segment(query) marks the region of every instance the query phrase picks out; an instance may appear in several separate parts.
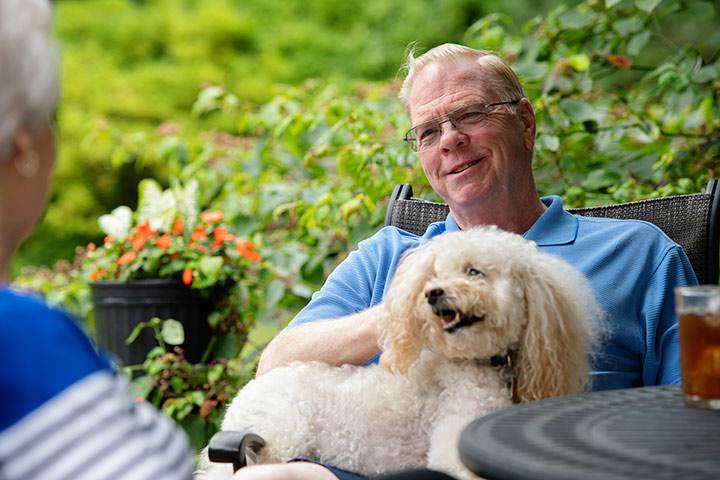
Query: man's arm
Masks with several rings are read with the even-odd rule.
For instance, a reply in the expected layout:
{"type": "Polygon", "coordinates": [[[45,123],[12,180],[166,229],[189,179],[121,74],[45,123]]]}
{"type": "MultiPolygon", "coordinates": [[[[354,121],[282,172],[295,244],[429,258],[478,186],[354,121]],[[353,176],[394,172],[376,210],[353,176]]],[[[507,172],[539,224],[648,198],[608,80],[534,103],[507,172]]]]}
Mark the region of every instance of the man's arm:
{"type": "Polygon", "coordinates": [[[316,361],[338,366],[346,364],[361,365],[379,353],[377,333],[377,320],[382,313],[383,305],[379,304],[366,310],[337,319],[307,323],[286,329],[276,336],[267,346],[260,357],[257,374],[259,376],[277,367],[288,365],[295,361],[316,361]]]}

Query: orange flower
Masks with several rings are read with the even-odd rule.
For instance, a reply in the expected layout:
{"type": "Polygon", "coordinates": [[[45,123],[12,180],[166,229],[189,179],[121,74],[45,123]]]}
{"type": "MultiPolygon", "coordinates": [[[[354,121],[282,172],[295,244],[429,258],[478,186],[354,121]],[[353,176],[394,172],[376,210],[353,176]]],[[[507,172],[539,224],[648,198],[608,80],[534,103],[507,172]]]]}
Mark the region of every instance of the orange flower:
{"type": "Polygon", "coordinates": [[[99,270],[95,270],[92,272],[90,277],[91,281],[96,281],[96,280],[104,275],[105,271],[104,269],[97,269],[99,270]]]}
{"type": "Polygon", "coordinates": [[[87,249],[88,247],[88,250],[92,251],[96,249],[96,245],[95,244],[91,242],[90,244],[89,242],[87,249]]]}
{"type": "Polygon", "coordinates": [[[210,248],[214,249],[218,247],[223,244],[226,240],[230,241],[235,239],[234,235],[228,232],[228,229],[219,227],[214,229],[213,234],[215,241],[211,244],[210,248]]]}
{"type": "Polygon", "coordinates": [[[217,210],[210,212],[206,212],[200,213],[201,220],[207,223],[216,223],[222,221],[223,217],[223,212],[219,210],[217,210]]]}
{"type": "Polygon", "coordinates": [[[194,242],[191,242],[188,246],[189,249],[198,251],[203,252],[207,252],[207,248],[194,242]]]}
{"type": "Polygon", "coordinates": [[[192,282],[193,276],[193,272],[191,268],[186,268],[183,273],[182,278],[183,283],[189,286],[192,282]]]}
{"type": "Polygon", "coordinates": [[[174,223],[172,231],[172,235],[176,235],[176,236],[182,233],[184,229],[184,222],[182,218],[177,218],[174,223]]]}
{"type": "Polygon", "coordinates": [[[104,243],[113,243],[111,242],[115,241],[115,237],[114,237],[111,235],[107,235],[104,239],[104,243]]]}
{"type": "Polygon", "coordinates": [[[127,252],[118,259],[116,263],[119,265],[127,264],[132,262],[137,256],[136,252],[132,251],[128,252],[127,252]]]}
{"type": "Polygon", "coordinates": [[[196,241],[203,240],[207,238],[207,236],[203,228],[199,226],[198,226],[192,234],[191,236],[191,240],[196,241]]]}
{"type": "Polygon", "coordinates": [[[168,249],[171,244],[172,240],[170,235],[168,234],[163,234],[163,235],[157,238],[155,242],[158,247],[164,252],[168,249]]]}
{"type": "Polygon", "coordinates": [[[181,253],[177,252],[170,255],[169,254],[169,258],[170,260],[174,260],[178,258],[179,258],[180,254],[181,253]]]}
{"type": "Polygon", "coordinates": [[[236,237],[234,235],[229,233],[227,229],[219,227],[214,229],[213,234],[214,237],[217,242],[223,242],[227,240],[232,240],[236,237]]]}
{"type": "Polygon", "coordinates": [[[251,242],[247,241],[236,240],[237,250],[241,256],[248,259],[252,261],[258,261],[262,260],[261,256],[253,250],[253,245],[251,242]]]}
{"type": "Polygon", "coordinates": [[[137,251],[140,251],[147,240],[158,233],[158,232],[150,227],[149,220],[146,220],[143,224],[138,226],[136,235],[132,243],[132,248],[137,251]]]}

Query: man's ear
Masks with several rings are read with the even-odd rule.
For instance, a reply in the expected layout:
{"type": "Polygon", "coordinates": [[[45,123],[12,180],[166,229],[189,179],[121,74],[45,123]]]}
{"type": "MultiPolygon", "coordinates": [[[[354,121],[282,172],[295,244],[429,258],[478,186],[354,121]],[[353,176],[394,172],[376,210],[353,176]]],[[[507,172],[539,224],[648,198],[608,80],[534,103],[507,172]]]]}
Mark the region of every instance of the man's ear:
{"type": "Polygon", "coordinates": [[[524,130],[523,134],[524,144],[527,149],[532,149],[534,146],[536,131],[536,124],[534,111],[530,102],[527,98],[521,98],[518,104],[519,113],[524,126],[524,130]]]}

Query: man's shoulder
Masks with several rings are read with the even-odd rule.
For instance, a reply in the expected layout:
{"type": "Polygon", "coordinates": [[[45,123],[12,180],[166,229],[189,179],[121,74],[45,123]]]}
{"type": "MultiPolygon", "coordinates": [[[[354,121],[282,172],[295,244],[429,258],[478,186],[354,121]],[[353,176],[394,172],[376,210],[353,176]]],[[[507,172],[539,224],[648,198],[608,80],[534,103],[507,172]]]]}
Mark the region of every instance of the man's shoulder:
{"type": "Polygon", "coordinates": [[[381,254],[385,254],[395,252],[401,252],[420,243],[421,237],[401,229],[394,226],[387,226],[382,228],[373,235],[366,239],[358,243],[358,250],[371,250],[381,254]]]}
{"type": "Polygon", "coordinates": [[[637,219],[621,219],[601,217],[590,217],[579,215],[574,215],[578,220],[583,233],[599,233],[605,235],[619,235],[623,237],[629,236],[642,238],[645,243],[655,242],[666,245],[675,245],[676,243],[659,227],[651,222],[637,219]]]}

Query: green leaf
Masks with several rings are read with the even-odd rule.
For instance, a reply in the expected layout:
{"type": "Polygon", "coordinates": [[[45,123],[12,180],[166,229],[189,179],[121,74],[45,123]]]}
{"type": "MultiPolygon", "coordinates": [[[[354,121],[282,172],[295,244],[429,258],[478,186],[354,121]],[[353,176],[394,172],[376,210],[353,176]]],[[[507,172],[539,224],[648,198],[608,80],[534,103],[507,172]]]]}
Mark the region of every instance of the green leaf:
{"type": "Polygon", "coordinates": [[[583,101],[569,98],[560,101],[558,106],[573,122],[583,122],[594,119],[594,111],[591,105],[583,101]]]}
{"type": "Polygon", "coordinates": [[[594,190],[601,190],[612,186],[618,182],[621,178],[621,175],[616,172],[612,172],[605,169],[597,169],[591,171],[583,181],[582,185],[585,189],[594,190]]]}
{"type": "Polygon", "coordinates": [[[206,398],[204,393],[200,391],[193,391],[189,394],[194,404],[198,406],[202,406],[206,398]]]}
{"type": "Polygon", "coordinates": [[[163,371],[164,371],[165,365],[163,361],[159,359],[154,359],[156,360],[151,361],[149,366],[148,367],[147,371],[149,375],[153,376],[157,376],[158,375],[163,371]]]}
{"type": "Polygon", "coordinates": [[[182,323],[176,320],[172,319],[167,319],[163,322],[162,327],[161,335],[164,342],[171,345],[179,345],[183,344],[185,339],[184,334],[184,329],[182,323]]]}
{"type": "Polygon", "coordinates": [[[128,388],[129,392],[131,398],[135,399],[140,398],[146,399],[152,390],[154,385],[154,378],[147,375],[143,375],[133,380],[130,384],[128,388]]]}
{"type": "Polygon", "coordinates": [[[263,304],[265,308],[270,309],[274,308],[277,304],[283,297],[286,291],[286,288],[283,282],[276,280],[272,280],[267,286],[265,290],[265,296],[263,304]]]}
{"type": "Polygon", "coordinates": [[[652,32],[649,30],[644,30],[631,38],[627,46],[627,53],[634,56],[639,55],[644,47],[646,46],[652,35],[652,32]]]}
{"type": "Polygon", "coordinates": [[[635,4],[637,8],[644,11],[649,14],[652,14],[655,9],[663,0],[635,0],[635,4]]]}
{"type": "Polygon", "coordinates": [[[571,10],[558,17],[562,28],[570,30],[577,30],[582,29],[590,25],[595,20],[595,14],[590,11],[571,10]]]}
{"type": "Polygon", "coordinates": [[[176,375],[171,377],[170,381],[170,385],[172,389],[175,393],[182,393],[186,387],[185,383],[181,377],[176,375]]]}
{"type": "Polygon", "coordinates": [[[197,451],[201,450],[208,442],[209,438],[206,438],[205,431],[205,425],[202,418],[198,415],[192,415],[183,419],[180,423],[187,434],[194,449],[197,451]]]}
{"type": "Polygon", "coordinates": [[[567,58],[567,62],[577,71],[585,71],[589,68],[590,64],[590,60],[587,55],[583,54],[575,54],[567,58]]]}
{"type": "Polygon", "coordinates": [[[223,257],[217,256],[212,256],[210,257],[204,257],[200,260],[199,264],[199,268],[202,273],[208,277],[212,278],[216,278],[222,267],[223,263],[223,257]]]}
{"type": "Polygon", "coordinates": [[[225,367],[222,363],[217,363],[209,369],[207,378],[210,385],[215,385],[222,377],[225,371],[225,367]]]}
{"type": "Polygon", "coordinates": [[[715,16],[715,11],[712,2],[702,1],[695,1],[689,3],[688,9],[688,13],[695,17],[704,19],[709,18],[715,16]]]}

